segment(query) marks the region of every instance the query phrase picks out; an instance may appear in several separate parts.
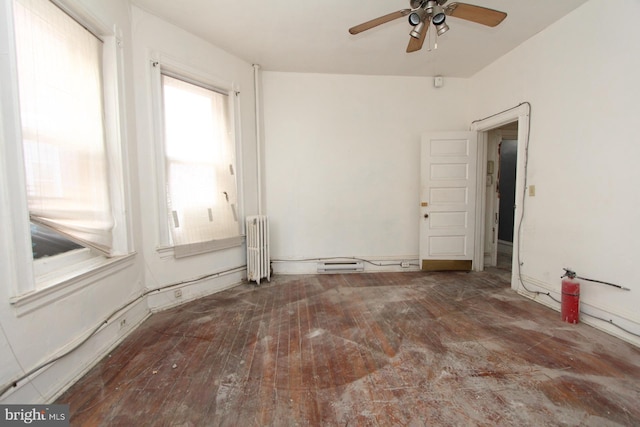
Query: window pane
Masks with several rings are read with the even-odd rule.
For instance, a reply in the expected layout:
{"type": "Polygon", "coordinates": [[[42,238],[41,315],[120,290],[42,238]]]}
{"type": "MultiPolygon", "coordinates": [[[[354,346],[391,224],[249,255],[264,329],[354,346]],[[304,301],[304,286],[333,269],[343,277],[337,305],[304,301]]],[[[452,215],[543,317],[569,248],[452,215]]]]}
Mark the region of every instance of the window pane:
{"type": "Polygon", "coordinates": [[[107,253],[111,247],[113,222],[109,199],[103,118],[102,69],[102,42],[48,0],[16,0],[14,3],[23,141],[29,210],[33,220],[107,253]]]}
{"type": "Polygon", "coordinates": [[[239,226],[236,210],[235,149],[230,127],[229,104],[228,96],[163,74],[162,79],[163,87],[167,191],[170,226],[174,245],[184,245],[239,236],[239,226]]]}
{"type": "Polygon", "coordinates": [[[69,240],[60,234],[54,231],[41,226],[37,224],[31,223],[32,249],[34,259],[52,256],[70,251],[76,249],[82,248],[83,247],[69,240]]]}

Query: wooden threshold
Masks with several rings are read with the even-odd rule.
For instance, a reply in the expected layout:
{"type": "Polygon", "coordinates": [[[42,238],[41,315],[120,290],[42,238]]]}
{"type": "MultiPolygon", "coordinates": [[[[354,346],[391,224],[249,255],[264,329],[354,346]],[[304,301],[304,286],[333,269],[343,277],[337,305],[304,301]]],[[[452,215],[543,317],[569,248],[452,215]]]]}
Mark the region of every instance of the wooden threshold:
{"type": "Polygon", "coordinates": [[[421,270],[430,272],[441,271],[472,271],[472,260],[429,260],[423,259],[421,270]]]}

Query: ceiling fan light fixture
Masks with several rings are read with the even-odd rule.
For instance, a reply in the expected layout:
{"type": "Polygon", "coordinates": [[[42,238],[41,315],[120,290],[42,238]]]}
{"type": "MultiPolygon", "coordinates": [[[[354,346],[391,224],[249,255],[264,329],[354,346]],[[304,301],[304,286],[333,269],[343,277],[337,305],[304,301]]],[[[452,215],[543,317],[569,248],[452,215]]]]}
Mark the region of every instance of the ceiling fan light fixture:
{"type": "Polygon", "coordinates": [[[443,20],[443,22],[437,25],[435,25],[435,27],[437,31],[437,35],[440,36],[441,36],[449,30],[449,26],[443,20]]]}
{"type": "Polygon", "coordinates": [[[414,13],[409,14],[408,18],[409,24],[415,27],[417,25],[421,22],[419,14],[415,12],[412,12],[414,13]]]}
{"type": "Polygon", "coordinates": [[[411,12],[408,17],[409,24],[415,27],[425,20],[425,19],[427,15],[424,9],[415,9],[417,10],[411,12]]]}
{"type": "Polygon", "coordinates": [[[428,0],[430,1],[427,1],[424,7],[425,10],[427,14],[432,15],[434,14],[434,8],[439,7],[439,5],[437,1],[433,0],[428,0]]]}
{"type": "Polygon", "coordinates": [[[432,14],[432,21],[436,26],[444,23],[446,19],[446,16],[442,7],[438,4],[437,4],[433,7],[432,14]]]}
{"type": "Polygon", "coordinates": [[[425,23],[426,22],[422,21],[415,26],[414,27],[410,33],[410,36],[417,39],[420,39],[422,35],[422,32],[425,31],[425,23]]]}

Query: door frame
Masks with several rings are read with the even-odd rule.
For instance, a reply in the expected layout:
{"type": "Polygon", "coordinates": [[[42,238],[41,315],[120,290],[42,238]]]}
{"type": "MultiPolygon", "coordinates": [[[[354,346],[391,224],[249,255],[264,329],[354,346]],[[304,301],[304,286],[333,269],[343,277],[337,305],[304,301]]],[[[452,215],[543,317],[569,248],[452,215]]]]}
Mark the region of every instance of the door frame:
{"type": "Polygon", "coordinates": [[[475,220],[476,224],[476,237],[474,253],[474,271],[484,271],[484,238],[486,207],[486,188],[488,131],[512,122],[518,121],[516,175],[516,192],[515,197],[516,203],[514,213],[514,234],[513,245],[514,249],[512,265],[512,276],[511,285],[512,289],[517,289],[519,254],[521,225],[526,182],[526,165],[528,153],[528,143],[530,130],[529,119],[531,110],[529,103],[522,103],[516,107],[476,121],[471,124],[471,130],[478,132],[477,178],[476,182],[477,186],[476,192],[477,200],[475,220]]]}

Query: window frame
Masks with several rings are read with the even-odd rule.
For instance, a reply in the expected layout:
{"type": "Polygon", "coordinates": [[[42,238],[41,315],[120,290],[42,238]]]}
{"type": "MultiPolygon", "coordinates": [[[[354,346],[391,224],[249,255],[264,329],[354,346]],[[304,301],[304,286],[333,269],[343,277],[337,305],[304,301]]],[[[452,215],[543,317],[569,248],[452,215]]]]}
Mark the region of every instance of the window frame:
{"type": "Polygon", "coordinates": [[[87,247],[50,257],[34,260],[32,255],[29,214],[27,203],[19,91],[14,12],[14,0],[1,0],[4,4],[0,13],[0,22],[7,22],[6,29],[0,36],[0,44],[8,51],[7,60],[0,64],[0,74],[3,82],[11,82],[1,101],[6,104],[6,120],[3,132],[3,150],[7,155],[6,172],[11,178],[7,199],[11,201],[10,221],[15,249],[16,278],[10,289],[11,303],[18,309],[18,314],[29,311],[42,303],[41,298],[50,301],[95,281],[96,277],[113,268],[119,269],[133,262],[134,249],[127,206],[130,204],[125,186],[127,175],[125,146],[126,142],[125,97],[123,79],[122,31],[116,26],[109,26],[98,20],[88,11],[72,0],[49,0],[103,43],[102,54],[103,106],[106,155],[108,160],[109,190],[116,227],[113,234],[114,257],[107,257],[87,247]]]}
{"type": "Polygon", "coordinates": [[[230,82],[193,68],[160,53],[152,52],[150,60],[152,98],[151,102],[153,119],[154,165],[156,176],[156,192],[158,220],[156,251],[162,259],[169,258],[179,258],[238,247],[244,244],[244,215],[242,165],[242,144],[240,118],[240,91],[236,82],[230,82]],[[237,199],[238,235],[230,238],[179,246],[173,244],[169,227],[170,222],[166,189],[167,184],[164,121],[164,109],[162,79],[162,74],[173,78],[223,94],[228,95],[230,128],[232,133],[232,139],[235,152],[235,176],[237,199]]]}

